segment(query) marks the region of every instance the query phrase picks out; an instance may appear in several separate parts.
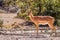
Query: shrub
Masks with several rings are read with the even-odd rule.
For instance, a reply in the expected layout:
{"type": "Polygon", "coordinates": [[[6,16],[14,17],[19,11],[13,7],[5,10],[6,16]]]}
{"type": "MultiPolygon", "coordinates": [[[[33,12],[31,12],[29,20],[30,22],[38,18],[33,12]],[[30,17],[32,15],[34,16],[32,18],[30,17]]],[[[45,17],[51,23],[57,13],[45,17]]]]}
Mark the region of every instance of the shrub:
{"type": "Polygon", "coordinates": [[[57,20],[57,26],[60,26],[60,20],[57,20]]]}
{"type": "Polygon", "coordinates": [[[16,17],[20,18],[25,19],[27,15],[26,13],[20,13],[16,15],[18,16],[16,17]]]}

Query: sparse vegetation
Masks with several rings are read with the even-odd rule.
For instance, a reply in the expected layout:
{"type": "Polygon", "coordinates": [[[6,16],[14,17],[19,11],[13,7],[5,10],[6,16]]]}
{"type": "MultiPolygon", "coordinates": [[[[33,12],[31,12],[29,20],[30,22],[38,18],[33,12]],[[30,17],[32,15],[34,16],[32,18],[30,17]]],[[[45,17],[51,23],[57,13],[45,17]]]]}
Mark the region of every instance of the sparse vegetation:
{"type": "Polygon", "coordinates": [[[3,22],[4,21],[0,20],[0,25],[1,29],[3,26],[3,22]]]}

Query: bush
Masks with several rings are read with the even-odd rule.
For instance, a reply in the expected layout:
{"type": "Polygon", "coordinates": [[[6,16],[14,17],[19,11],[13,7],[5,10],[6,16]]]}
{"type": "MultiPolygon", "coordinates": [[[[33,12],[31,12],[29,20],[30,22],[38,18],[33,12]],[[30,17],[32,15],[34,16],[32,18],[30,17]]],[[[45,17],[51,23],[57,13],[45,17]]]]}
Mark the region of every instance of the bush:
{"type": "Polygon", "coordinates": [[[60,26],[60,20],[57,20],[57,26],[60,26]]]}
{"type": "Polygon", "coordinates": [[[16,17],[20,18],[25,19],[27,15],[26,13],[20,13],[16,15],[18,16],[16,17]]]}

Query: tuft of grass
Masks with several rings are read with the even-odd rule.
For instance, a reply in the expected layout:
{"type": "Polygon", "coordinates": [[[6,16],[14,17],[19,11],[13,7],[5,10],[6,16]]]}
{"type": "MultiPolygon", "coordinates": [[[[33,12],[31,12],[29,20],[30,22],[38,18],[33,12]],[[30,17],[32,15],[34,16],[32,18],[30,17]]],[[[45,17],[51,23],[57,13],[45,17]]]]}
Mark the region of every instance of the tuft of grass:
{"type": "Polygon", "coordinates": [[[3,22],[0,18],[0,26],[2,29],[3,23],[3,22]]]}

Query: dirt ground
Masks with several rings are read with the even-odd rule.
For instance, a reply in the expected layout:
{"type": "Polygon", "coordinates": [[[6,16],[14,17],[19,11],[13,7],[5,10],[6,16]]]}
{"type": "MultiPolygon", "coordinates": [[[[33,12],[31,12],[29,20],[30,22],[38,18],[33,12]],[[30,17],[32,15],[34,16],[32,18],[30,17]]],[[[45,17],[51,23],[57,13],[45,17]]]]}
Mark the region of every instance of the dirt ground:
{"type": "Polygon", "coordinates": [[[42,35],[39,37],[35,37],[31,36],[33,37],[26,36],[14,35],[0,35],[0,40],[60,40],[60,37],[48,37],[44,36],[46,37],[41,37],[42,35]]]}

